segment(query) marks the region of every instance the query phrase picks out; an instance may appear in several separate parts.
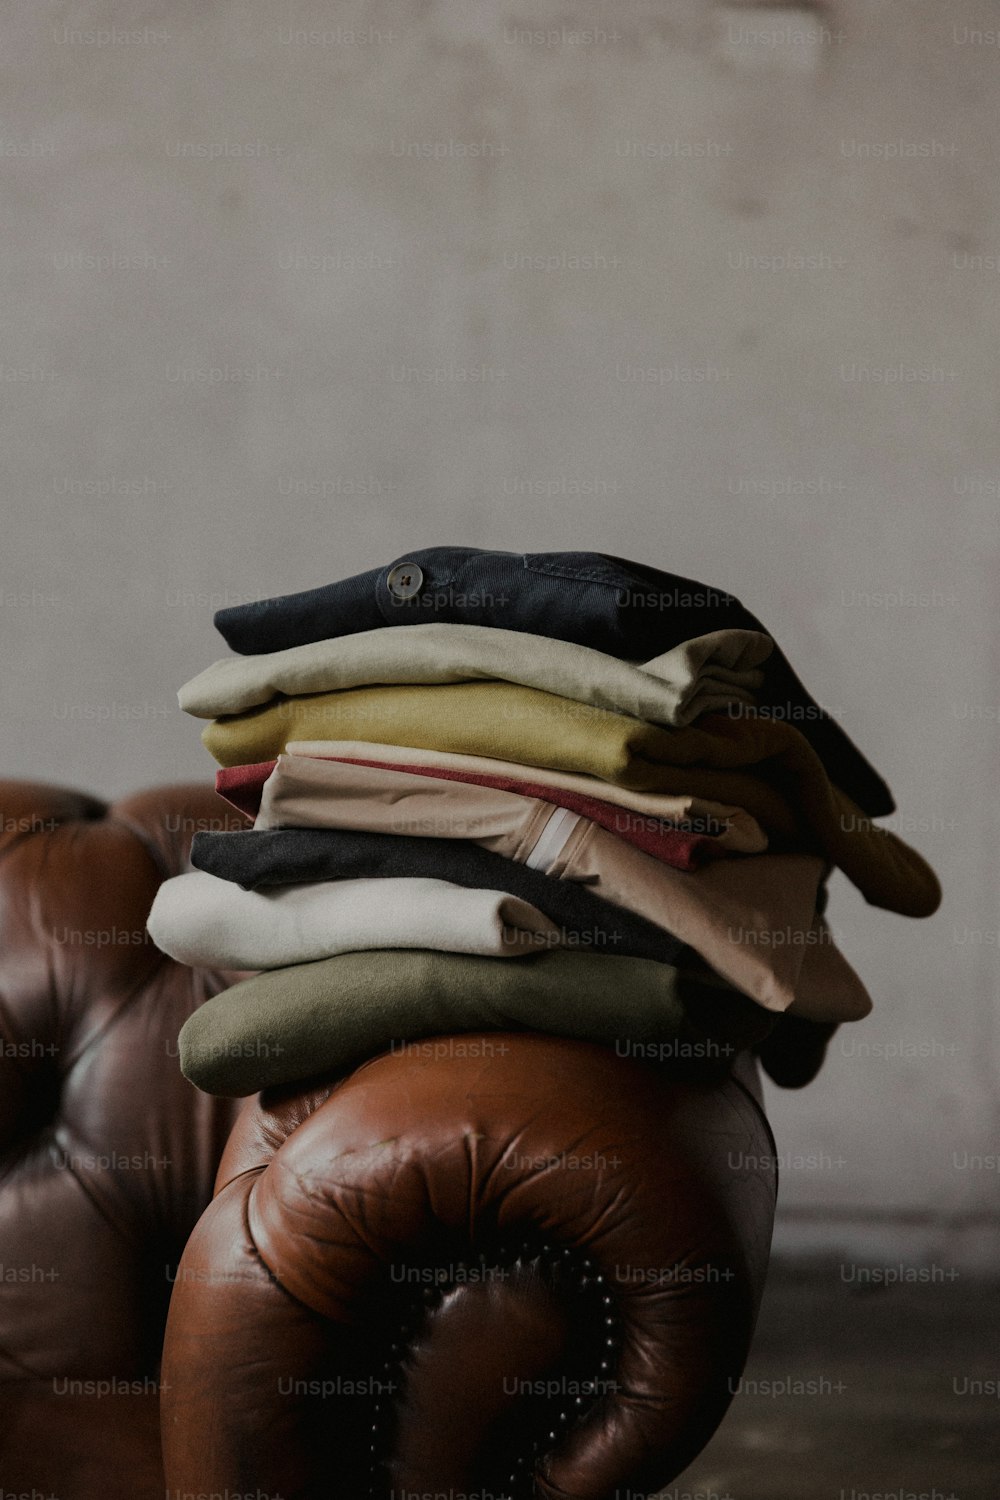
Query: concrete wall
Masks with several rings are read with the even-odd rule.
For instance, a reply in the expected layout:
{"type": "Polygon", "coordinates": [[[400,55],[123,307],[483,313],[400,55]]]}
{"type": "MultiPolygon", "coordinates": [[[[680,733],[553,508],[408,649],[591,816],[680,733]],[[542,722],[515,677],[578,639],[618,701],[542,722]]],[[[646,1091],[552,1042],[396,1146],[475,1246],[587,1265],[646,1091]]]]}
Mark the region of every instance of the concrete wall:
{"type": "Polygon", "coordinates": [[[5,339],[0,353],[10,514],[0,560],[5,652],[4,771],[116,793],[166,779],[211,776],[196,724],[176,711],[175,687],[224,650],[210,623],[216,604],[308,587],[438,541],[527,549],[610,549],[733,589],[772,626],[816,696],[836,712],[897,790],[901,830],[937,864],[948,894],[939,916],[919,924],[871,910],[837,877],[832,923],[876,998],[873,1018],[843,1034],[821,1081],[804,1094],[770,1097],[784,1169],[781,1247],[976,1262],[996,1248],[997,1175],[972,1157],[997,1152],[995,816],[997,515],[1000,64],[996,9],[984,0],[843,0],[827,12],[714,6],[707,0],[613,5],[321,0],[38,4],[11,0],[2,22],[5,339]]]}

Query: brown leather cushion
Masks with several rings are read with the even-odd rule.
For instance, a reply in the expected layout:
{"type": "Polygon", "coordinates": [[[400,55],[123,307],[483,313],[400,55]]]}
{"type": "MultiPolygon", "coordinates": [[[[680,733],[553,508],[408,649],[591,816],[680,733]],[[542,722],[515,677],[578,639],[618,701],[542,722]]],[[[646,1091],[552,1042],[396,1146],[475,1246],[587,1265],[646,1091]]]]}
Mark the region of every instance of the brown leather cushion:
{"type": "Polygon", "coordinates": [[[163,957],[144,935],[145,918],[160,880],[182,870],[193,831],[243,823],[208,787],[179,786],[134,795],[110,807],[85,794],[27,782],[2,782],[0,790],[0,1361],[5,1417],[0,1443],[0,1475],[7,1490],[37,1489],[64,1497],[109,1494],[162,1496],[156,1428],[156,1382],[172,1267],[209,1197],[216,1166],[237,1110],[192,1088],[179,1073],[176,1034],[194,1007],[232,981],[230,975],[194,973],[163,957]],[[138,1382],[138,1391],[74,1395],[66,1380],[138,1382]]]}

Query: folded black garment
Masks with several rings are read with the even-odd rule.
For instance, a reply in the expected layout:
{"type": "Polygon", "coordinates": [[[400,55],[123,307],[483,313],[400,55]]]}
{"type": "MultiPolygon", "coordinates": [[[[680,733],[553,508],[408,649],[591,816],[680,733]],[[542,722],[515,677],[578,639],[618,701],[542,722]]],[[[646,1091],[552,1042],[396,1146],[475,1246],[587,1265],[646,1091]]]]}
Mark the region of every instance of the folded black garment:
{"type": "Polygon", "coordinates": [[[189,1017],[179,1035],[179,1053],[182,1073],[199,1088],[215,1095],[238,1096],[331,1072],[344,1073],[384,1051],[410,1051],[429,1056],[486,1056],[505,1043],[475,1033],[532,1030],[599,1043],[677,1077],[708,1079],[729,1073],[737,1051],[759,1044],[771,1030],[774,1016],[718,981],[659,963],[558,950],[496,962],[495,958],[418,950],[356,952],[259,974],[208,1000],[189,1017]]]}
{"type": "Polygon", "coordinates": [[[247,888],[363,877],[432,877],[462,886],[506,892],[530,902],[562,929],[566,947],[613,956],[640,957],[673,964],[689,949],[661,927],[598,896],[578,882],[561,880],[463,840],[327,829],[290,828],[286,829],[195,833],[190,856],[195,867],[247,888]]]}
{"type": "MultiPolygon", "coordinates": [[[[392,563],[310,591],[232,606],[215,613],[215,624],[233,651],[263,653],[389,625],[436,622],[481,624],[538,634],[589,646],[616,657],[645,662],[688,639],[731,627],[771,633],[733,595],[689,579],[610,555],[582,552],[522,554],[461,547],[437,547],[413,552],[392,563]]],[[[816,704],[777,645],[767,662],[757,710],[798,727],[821,758],[831,779],[871,817],[891,813],[896,805],[887,786],[834,719],[816,704]]]]}
{"type": "Polygon", "coordinates": [[[817,1022],[786,1012],[777,1017],[771,1032],[756,1048],[764,1070],[774,1083],[786,1089],[799,1089],[812,1082],[823,1066],[828,1045],[838,1028],[838,1022],[817,1022]]]}

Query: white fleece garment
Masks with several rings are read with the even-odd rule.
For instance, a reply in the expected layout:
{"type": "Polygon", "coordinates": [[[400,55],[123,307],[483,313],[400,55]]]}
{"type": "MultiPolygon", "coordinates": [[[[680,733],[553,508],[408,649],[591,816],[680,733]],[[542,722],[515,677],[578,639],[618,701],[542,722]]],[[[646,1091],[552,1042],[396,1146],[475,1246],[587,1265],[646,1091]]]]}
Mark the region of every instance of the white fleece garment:
{"type": "Polygon", "coordinates": [[[159,887],[147,923],[149,934],[162,952],[187,965],[241,969],[270,969],[330,957],[344,952],[380,949],[423,949],[497,957],[517,956],[562,945],[560,930],[527,901],[503,892],[464,887],[432,878],[367,878],[320,882],[251,891],[206,872],[192,871],[169,879],[159,887]]]}

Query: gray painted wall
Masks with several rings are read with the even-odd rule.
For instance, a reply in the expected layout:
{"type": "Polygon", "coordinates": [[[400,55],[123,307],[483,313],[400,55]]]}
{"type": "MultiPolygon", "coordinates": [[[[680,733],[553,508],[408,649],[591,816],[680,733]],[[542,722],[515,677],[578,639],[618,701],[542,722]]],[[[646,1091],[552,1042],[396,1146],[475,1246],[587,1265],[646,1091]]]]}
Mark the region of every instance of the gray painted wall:
{"type": "Polygon", "coordinates": [[[805,1093],[769,1098],[783,1159],[781,1246],[974,1264],[997,1250],[997,1173],[964,1157],[997,1153],[995,806],[998,433],[998,13],[986,0],[842,0],[825,15],[679,0],[617,5],[295,2],[10,4],[2,20],[6,105],[2,128],[6,333],[0,357],[11,517],[0,562],[7,684],[2,728],[5,771],[116,793],[159,781],[212,775],[194,723],[175,709],[175,687],[224,650],[210,623],[216,604],[311,586],[441,540],[531,550],[572,547],[614,550],[735,590],[775,630],[815,694],[843,719],[898,792],[901,830],[937,864],[948,894],[938,917],[919,924],[871,910],[837,877],[832,923],[876,998],[873,1018],[843,1034],[819,1083],[805,1093]]]}

